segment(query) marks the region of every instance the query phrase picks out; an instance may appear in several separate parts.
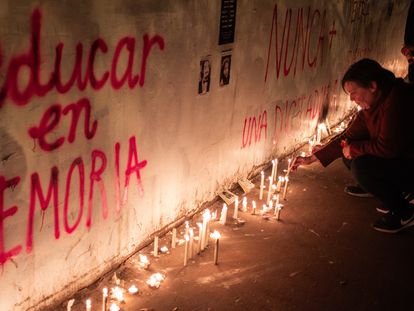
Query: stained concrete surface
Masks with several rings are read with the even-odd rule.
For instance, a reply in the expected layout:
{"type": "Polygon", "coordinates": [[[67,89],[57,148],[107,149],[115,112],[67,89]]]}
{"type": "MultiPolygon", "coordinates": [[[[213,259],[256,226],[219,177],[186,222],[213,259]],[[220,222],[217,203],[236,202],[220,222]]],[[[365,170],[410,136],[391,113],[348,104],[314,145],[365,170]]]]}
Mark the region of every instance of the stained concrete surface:
{"type": "MultiPolygon", "coordinates": [[[[414,292],[414,226],[394,235],[377,232],[370,225],[380,214],[374,209],[378,203],[373,199],[352,197],[343,192],[345,185],[352,184],[352,177],[339,159],[326,169],[316,163],[291,173],[287,199],[281,212],[281,221],[269,220],[239,211],[239,216],[247,222],[241,226],[236,226],[230,220],[233,213],[233,204],[229,209],[229,225],[223,226],[216,222],[212,224],[211,230],[217,229],[221,234],[218,265],[213,265],[213,245],[211,241],[206,250],[189,261],[188,267],[183,267],[183,245],[170,250],[170,254],[162,254],[157,258],[151,257],[152,244],[139,253],[148,255],[151,262],[149,270],[138,269],[138,254],[132,257],[116,271],[122,287],[127,288],[134,283],[140,290],[136,295],[125,294],[125,302],[119,304],[122,310],[353,310],[414,310],[413,296],[414,292]],[[153,272],[161,272],[167,277],[158,289],[151,289],[144,283],[153,272]]],[[[92,310],[101,310],[102,287],[114,287],[112,274],[74,295],[75,301],[72,311],[85,310],[85,299],[92,299],[92,310]]],[[[249,204],[253,199],[259,202],[259,177],[254,180],[256,187],[247,196],[249,204]]],[[[171,235],[160,238],[160,247],[170,244],[171,235]]],[[[221,209],[222,202],[217,200],[209,209],[221,209]]],[[[66,301],[50,310],[66,310],[66,301]]],[[[236,188],[235,193],[242,195],[242,189],[236,188]]],[[[192,226],[197,227],[194,221],[190,221],[192,226]]],[[[279,167],[279,172],[283,167],[283,162],[279,167]]],[[[182,226],[178,232],[184,231],[182,226]]]]}

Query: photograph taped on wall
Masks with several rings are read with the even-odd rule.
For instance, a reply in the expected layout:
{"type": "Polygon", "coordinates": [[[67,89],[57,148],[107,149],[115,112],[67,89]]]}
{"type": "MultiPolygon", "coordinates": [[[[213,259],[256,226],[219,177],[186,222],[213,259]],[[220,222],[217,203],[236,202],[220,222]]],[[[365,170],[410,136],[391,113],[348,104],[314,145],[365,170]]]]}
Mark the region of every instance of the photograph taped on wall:
{"type": "Polygon", "coordinates": [[[239,180],[238,183],[245,193],[247,193],[251,191],[255,186],[253,183],[246,178],[243,178],[239,180]]]}
{"type": "Polygon", "coordinates": [[[226,190],[222,192],[218,194],[228,206],[229,205],[232,204],[237,196],[237,195],[228,190],[226,190]]]}
{"type": "Polygon", "coordinates": [[[203,57],[200,61],[200,70],[199,77],[198,90],[198,94],[204,94],[208,93],[210,89],[211,71],[211,55],[210,55],[203,57]]]}
{"type": "Polygon", "coordinates": [[[219,83],[220,87],[222,87],[228,85],[230,81],[231,63],[231,50],[226,51],[222,52],[221,59],[220,75],[219,79],[219,83]]]}

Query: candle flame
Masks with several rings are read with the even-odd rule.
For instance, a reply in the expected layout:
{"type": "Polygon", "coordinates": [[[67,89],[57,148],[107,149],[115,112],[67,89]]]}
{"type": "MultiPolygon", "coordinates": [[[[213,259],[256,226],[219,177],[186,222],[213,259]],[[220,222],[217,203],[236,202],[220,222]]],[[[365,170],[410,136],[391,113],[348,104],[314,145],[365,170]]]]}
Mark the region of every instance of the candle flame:
{"type": "Polygon", "coordinates": [[[261,171],[261,175],[263,176],[264,175],[264,171],[261,171]]]}
{"type": "Polygon", "coordinates": [[[146,266],[150,264],[150,261],[149,261],[147,256],[145,255],[139,254],[140,260],[140,265],[142,266],[146,266]]]}
{"type": "Polygon", "coordinates": [[[189,222],[187,221],[185,221],[185,228],[188,229],[189,227],[189,222]]]}
{"type": "Polygon", "coordinates": [[[256,203],[253,199],[252,204],[253,209],[257,208],[256,207],[256,203]]]}
{"type": "Polygon", "coordinates": [[[110,311],[119,311],[120,309],[120,308],[116,303],[112,303],[110,307],[110,311]]]}
{"type": "Polygon", "coordinates": [[[184,237],[186,241],[189,241],[189,237],[186,233],[184,236],[184,237]]]}
{"type": "Polygon", "coordinates": [[[214,232],[210,234],[210,237],[215,239],[219,239],[221,236],[221,234],[216,230],[214,230],[214,232]]]}
{"type": "Polygon", "coordinates": [[[89,308],[90,310],[91,306],[91,299],[87,299],[86,302],[86,308],[89,308]]]}
{"type": "Polygon", "coordinates": [[[201,231],[202,225],[202,223],[198,222],[197,221],[197,225],[201,231]]]}
{"type": "Polygon", "coordinates": [[[148,279],[146,283],[151,287],[155,288],[159,288],[161,283],[161,282],[165,280],[165,276],[163,274],[159,273],[154,273],[156,274],[152,274],[149,279],[148,279]]]}
{"type": "Polygon", "coordinates": [[[194,231],[191,227],[191,229],[189,229],[189,234],[191,239],[194,235],[194,231]]]}
{"type": "Polygon", "coordinates": [[[203,215],[203,220],[209,221],[211,218],[211,213],[209,209],[205,209],[207,210],[204,210],[203,215]]]}
{"type": "Polygon", "coordinates": [[[103,290],[103,295],[104,297],[108,297],[108,288],[104,287],[106,288],[103,288],[102,292],[103,290]]]}
{"type": "Polygon", "coordinates": [[[289,177],[287,176],[285,176],[284,181],[288,182],[289,181],[289,177]]]}
{"type": "Polygon", "coordinates": [[[169,251],[168,247],[164,246],[162,247],[161,247],[160,251],[165,254],[166,253],[169,251]]]}
{"type": "Polygon", "coordinates": [[[121,302],[122,301],[124,300],[124,297],[122,289],[120,287],[116,286],[115,288],[112,288],[112,294],[117,300],[121,302]]]}
{"type": "Polygon", "coordinates": [[[133,285],[129,287],[128,292],[131,294],[136,294],[138,292],[138,288],[134,285],[133,285]]]}

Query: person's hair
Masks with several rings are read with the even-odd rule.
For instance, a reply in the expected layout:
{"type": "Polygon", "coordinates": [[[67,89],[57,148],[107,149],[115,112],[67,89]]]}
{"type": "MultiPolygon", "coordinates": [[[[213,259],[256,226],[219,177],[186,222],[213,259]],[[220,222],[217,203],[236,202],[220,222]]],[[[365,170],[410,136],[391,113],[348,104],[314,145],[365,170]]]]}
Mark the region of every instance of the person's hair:
{"type": "Polygon", "coordinates": [[[371,86],[371,82],[375,81],[377,85],[380,90],[385,88],[390,85],[395,78],[395,75],[390,71],[384,68],[376,61],[371,59],[366,58],[358,61],[351,65],[344,75],[341,82],[342,87],[344,90],[344,84],[347,82],[354,82],[361,86],[365,88],[369,88],[371,86]]]}

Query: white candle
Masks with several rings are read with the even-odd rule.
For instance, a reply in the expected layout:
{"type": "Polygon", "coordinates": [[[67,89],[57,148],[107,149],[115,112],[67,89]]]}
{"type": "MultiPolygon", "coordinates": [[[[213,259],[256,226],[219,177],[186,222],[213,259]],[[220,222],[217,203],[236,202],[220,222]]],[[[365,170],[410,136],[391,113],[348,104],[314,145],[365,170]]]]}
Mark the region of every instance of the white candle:
{"type": "Polygon", "coordinates": [[[133,285],[129,287],[128,292],[133,295],[137,293],[138,293],[138,288],[134,285],[133,285]]]}
{"type": "Polygon", "coordinates": [[[280,197],[278,193],[276,196],[275,213],[276,211],[276,210],[279,206],[280,197]]]}
{"type": "Polygon", "coordinates": [[[108,296],[108,288],[104,287],[106,288],[103,288],[102,293],[102,311],[106,311],[107,302],[108,296]]]}
{"type": "Polygon", "coordinates": [[[188,236],[189,232],[189,222],[187,221],[185,221],[185,234],[187,234],[188,236]]]}
{"type": "Polygon", "coordinates": [[[112,303],[110,309],[110,311],[119,311],[120,309],[120,308],[116,303],[112,303]]]}
{"type": "Polygon", "coordinates": [[[256,211],[256,203],[253,199],[252,204],[252,215],[255,215],[256,211]]]}
{"type": "Polygon", "coordinates": [[[267,208],[266,204],[263,204],[262,209],[262,214],[265,214],[267,210],[267,208]]]}
{"type": "Polygon", "coordinates": [[[223,207],[221,212],[220,223],[223,225],[227,224],[226,223],[227,213],[227,209],[228,209],[226,204],[223,204],[223,207]]]}
{"type": "Polygon", "coordinates": [[[287,175],[285,178],[285,184],[283,194],[283,200],[286,200],[286,197],[288,185],[289,179],[287,175]]]}
{"type": "Polygon", "coordinates": [[[140,254],[139,253],[140,260],[139,264],[143,269],[147,269],[149,267],[150,263],[147,256],[140,254]]]}
{"type": "Polygon", "coordinates": [[[208,246],[209,242],[210,225],[211,215],[209,208],[208,210],[207,208],[205,212],[206,220],[206,231],[204,235],[205,241],[204,245],[205,247],[208,246]]]}
{"type": "Polygon", "coordinates": [[[238,209],[239,201],[237,196],[235,199],[234,205],[234,209],[233,218],[236,219],[238,218],[238,209]]]}
{"type": "Polygon", "coordinates": [[[245,212],[247,212],[247,199],[248,198],[244,197],[242,203],[244,213],[245,212]]]}
{"type": "Polygon", "coordinates": [[[281,191],[281,187],[283,182],[284,182],[284,178],[283,176],[279,176],[278,178],[278,182],[276,187],[276,191],[279,192],[281,191]]]}
{"type": "Polygon", "coordinates": [[[89,299],[87,299],[85,303],[86,305],[86,311],[91,311],[91,300],[89,299]]]}
{"type": "Polygon", "coordinates": [[[154,248],[153,253],[154,257],[157,257],[158,256],[158,252],[159,244],[158,246],[159,240],[158,236],[155,236],[154,239],[154,248]]]}
{"type": "Polygon", "coordinates": [[[279,203],[277,206],[276,204],[276,219],[279,220],[280,220],[280,214],[281,208],[279,203]]]}
{"type": "Polygon", "coordinates": [[[271,176],[270,176],[273,182],[274,178],[274,174],[275,166],[275,162],[276,161],[272,160],[272,165],[271,176]]]}
{"type": "Polygon", "coordinates": [[[189,237],[187,234],[183,237],[185,238],[185,242],[184,257],[184,266],[186,266],[188,262],[188,258],[189,246],[189,237]]]}
{"type": "Polygon", "coordinates": [[[268,209],[271,210],[273,209],[273,201],[271,200],[270,199],[268,209]]]}
{"type": "Polygon", "coordinates": [[[262,200],[263,198],[264,181],[264,173],[265,172],[261,171],[261,179],[260,190],[259,199],[262,200]]]}
{"type": "Polygon", "coordinates": [[[197,223],[198,227],[199,227],[198,244],[198,249],[197,253],[200,253],[202,249],[201,247],[202,245],[202,238],[203,234],[202,223],[197,223]]]}
{"type": "Polygon", "coordinates": [[[269,176],[269,182],[268,193],[266,203],[268,204],[270,200],[272,189],[272,180],[269,176]]]}
{"type": "Polygon", "coordinates": [[[172,248],[176,248],[177,231],[177,230],[178,229],[174,228],[172,230],[172,237],[171,246],[172,248]]]}
{"type": "Polygon", "coordinates": [[[193,256],[193,244],[194,236],[194,232],[192,228],[190,228],[189,231],[189,239],[190,237],[189,244],[189,258],[192,258],[193,256]]]}
{"type": "Polygon", "coordinates": [[[275,164],[273,175],[272,183],[273,183],[277,175],[278,167],[278,160],[277,158],[274,160],[275,164]]]}
{"type": "Polygon", "coordinates": [[[71,311],[73,305],[75,301],[75,299],[70,299],[67,304],[67,311],[71,311]]]}
{"type": "Polygon", "coordinates": [[[214,257],[214,264],[217,265],[218,263],[218,258],[219,244],[219,240],[221,236],[219,232],[215,230],[211,235],[211,237],[215,239],[214,257]]]}
{"type": "Polygon", "coordinates": [[[310,138],[308,141],[308,153],[311,154],[312,154],[313,146],[313,142],[310,138]]]}

